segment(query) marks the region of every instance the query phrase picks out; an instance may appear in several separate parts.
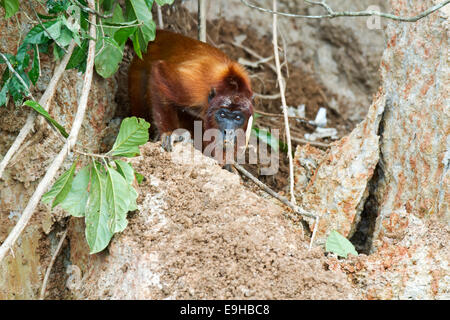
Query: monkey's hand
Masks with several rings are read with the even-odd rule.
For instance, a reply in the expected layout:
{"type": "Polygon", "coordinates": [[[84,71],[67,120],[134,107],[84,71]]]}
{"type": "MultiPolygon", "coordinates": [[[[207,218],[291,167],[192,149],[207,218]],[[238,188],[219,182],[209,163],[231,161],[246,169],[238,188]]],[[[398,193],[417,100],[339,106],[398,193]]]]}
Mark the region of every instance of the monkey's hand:
{"type": "Polygon", "coordinates": [[[187,142],[191,141],[190,136],[190,132],[186,131],[182,133],[171,132],[163,133],[161,136],[162,146],[165,151],[170,152],[173,150],[174,143],[185,141],[187,142]]]}

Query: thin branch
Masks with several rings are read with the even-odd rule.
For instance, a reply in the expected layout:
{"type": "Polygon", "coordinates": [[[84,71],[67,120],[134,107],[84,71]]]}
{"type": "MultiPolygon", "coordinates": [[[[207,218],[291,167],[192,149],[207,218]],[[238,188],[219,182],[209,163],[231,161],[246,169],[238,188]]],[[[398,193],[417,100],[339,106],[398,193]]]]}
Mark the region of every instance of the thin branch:
{"type": "MultiPolygon", "coordinates": [[[[75,42],[72,41],[68,48],[68,52],[57,67],[44,93],[39,100],[39,104],[47,111],[48,111],[51,99],[56,91],[56,87],[68,63],[75,46],[75,42]]],[[[19,149],[25,139],[34,126],[34,124],[37,114],[33,109],[28,116],[25,124],[22,128],[12,145],[2,160],[0,164],[0,179],[3,173],[9,162],[13,156],[19,149]]],[[[30,94],[32,99],[35,100],[31,93],[30,94]]],[[[21,80],[20,75],[18,80],[21,80]]]]}
{"type": "Polygon", "coordinates": [[[277,193],[271,189],[255,177],[239,164],[237,163],[233,163],[234,167],[253,182],[259,187],[270,195],[278,200],[287,206],[291,209],[297,214],[311,218],[317,218],[318,216],[312,213],[307,212],[307,211],[291,202],[285,197],[282,196],[277,193]]]}
{"type": "Polygon", "coordinates": [[[42,300],[44,299],[47,285],[49,277],[50,276],[53,265],[57,257],[58,256],[63,243],[67,235],[68,229],[66,229],[61,237],[56,249],[52,257],[49,265],[46,272],[41,289],[39,299],[42,300]]]}
{"type": "Polygon", "coordinates": [[[206,0],[199,0],[198,3],[198,39],[203,42],[206,42],[206,0]]]}
{"type": "Polygon", "coordinates": [[[261,61],[268,66],[276,73],[277,73],[277,70],[275,66],[267,61],[268,62],[263,61],[265,58],[260,55],[251,49],[245,46],[234,41],[233,42],[229,42],[233,45],[242,49],[248,53],[261,61]]]}
{"type": "Polygon", "coordinates": [[[292,141],[297,143],[300,144],[309,144],[313,146],[326,149],[330,147],[330,144],[313,141],[308,140],[300,138],[298,138],[294,136],[292,136],[291,139],[292,141]]]}
{"type": "MultiPolygon", "coordinates": [[[[254,97],[267,100],[274,100],[279,99],[281,98],[281,94],[279,93],[271,95],[265,95],[257,93],[253,93],[254,97]]],[[[260,111],[255,110],[255,112],[260,113],[258,114],[269,116],[269,114],[267,113],[264,114],[260,111]]],[[[272,114],[275,116],[281,116],[283,115],[272,114]]]]}
{"type": "MultiPolygon", "coordinates": [[[[95,41],[90,40],[89,45],[86,72],[84,76],[83,87],[74,121],[69,136],[66,141],[66,143],[55,158],[37,187],[30,199],[19,220],[0,248],[0,264],[6,255],[12,248],[20,235],[28,223],[43,194],[48,188],[68,154],[75,144],[84,118],[87,107],[87,102],[92,80],[95,50],[95,41]]],[[[96,28],[91,23],[90,28],[90,39],[96,39],[96,28]]],[[[88,0],[89,8],[95,8],[95,0],[88,0]]],[[[91,22],[95,19],[95,15],[91,14],[90,18],[91,22]]]]}
{"type": "Polygon", "coordinates": [[[163,21],[162,14],[161,6],[160,6],[156,4],[157,10],[158,25],[160,29],[164,29],[164,25],[163,21]]]}
{"type": "MultiPolygon", "coordinates": [[[[80,7],[81,10],[88,13],[93,14],[103,19],[107,19],[113,17],[114,11],[118,1],[115,1],[111,10],[111,13],[106,15],[103,14],[95,10],[95,8],[93,9],[86,7],[77,0],[74,0],[74,1],[78,7],[80,7]]],[[[72,0],[71,2],[73,3],[72,0]]]]}
{"type": "MultiPolygon", "coordinates": [[[[298,116],[288,116],[289,119],[295,119],[313,126],[317,127],[317,125],[314,121],[306,119],[306,118],[298,116]]],[[[269,113],[258,110],[255,110],[255,112],[261,115],[269,117],[273,117],[284,118],[284,114],[281,114],[269,113]]],[[[277,98],[279,98],[281,97],[281,93],[280,96],[279,94],[277,98]]],[[[255,98],[259,96],[255,94],[255,98]]],[[[273,96],[267,96],[268,98],[273,96]]]]}
{"type": "MultiPolygon", "coordinates": [[[[290,186],[291,202],[295,204],[294,185],[293,161],[292,152],[292,148],[290,132],[288,114],[286,101],[285,94],[285,83],[281,71],[279,55],[278,49],[278,45],[277,20],[277,15],[273,15],[273,42],[275,61],[276,62],[277,76],[278,81],[280,90],[282,105],[284,117],[287,145],[288,146],[289,172],[290,180],[289,178],[290,186]]],[[[277,5],[277,0],[273,0],[273,5],[274,11],[276,11],[277,5]]]]}
{"type": "Polygon", "coordinates": [[[316,233],[318,228],[320,218],[318,215],[315,219],[315,223],[312,235],[310,241],[310,243],[309,250],[313,249],[312,248],[316,233]]]}
{"type": "Polygon", "coordinates": [[[392,14],[369,10],[353,12],[351,11],[337,12],[333,11],[329,5],[327,5],[325,1],[312,1],[304,0],[309,4],[323,7],[327,12],[327,14],[319,15],[306,15],[296,14],[281,12],[260,7],[250,3],[246,0],[240,0],[243,4],[251,8],[257,9],[257,10],[275,15],[277,15],[295,18],[322,19],[332,19],[338,17],[350,17],[373,16],[378,16],[389,19],[397,21],[408,22],[415,22],[423,18],[440,9],[450,3],[450,0],[447,0],[428,9],[415,16],[411,17],[405,17],[397,16],[392,14]]]}

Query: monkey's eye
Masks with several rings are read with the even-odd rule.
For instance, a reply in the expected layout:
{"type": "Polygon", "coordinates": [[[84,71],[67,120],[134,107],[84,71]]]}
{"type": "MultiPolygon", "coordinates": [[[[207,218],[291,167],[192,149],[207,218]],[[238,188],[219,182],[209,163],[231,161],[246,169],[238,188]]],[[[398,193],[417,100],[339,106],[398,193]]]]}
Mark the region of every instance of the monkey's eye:
{"type": "Polygon", "coordinates": [[[239,115],[235,117],[235,120],[240,121],[241,119],[241,115],[240,117],[239,115]]]}
{"type": "Polygon", "coordinates": [[[223,112],[221,112],[220,115],[222,118],[225,118],[225,113],[223,112]]]}

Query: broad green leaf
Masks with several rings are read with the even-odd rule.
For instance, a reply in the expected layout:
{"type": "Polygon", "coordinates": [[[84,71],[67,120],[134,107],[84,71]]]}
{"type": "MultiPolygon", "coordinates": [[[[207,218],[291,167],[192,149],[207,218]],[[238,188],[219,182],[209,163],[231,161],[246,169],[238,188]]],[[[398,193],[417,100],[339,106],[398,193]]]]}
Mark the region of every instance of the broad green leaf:
{"type": "Polygon", "coordinates": [[[77,162],[77,160],[75,160],[69,170],[64,173],[57,179],[52,187],[48,192],[44,194],[42,198],[42,202],[49,203],[53,198],[52,208],[61,203],[66,197],[70,191],[72,187],[72,183],[77,162]]]}
{"type": "Polygon", "coordinates": [[[35,86],[40,75],[40,70],[39,55],[39,51],[37,47],[34,51],[34,53],[33,62],[30,70],[28,74],[30,79],[33,84],[35,86]]]}
{"type": "Polygon", "coordinates": [[[128,210],[129,211],[133,211],[137,209],[136,198],[137,200],[138,194],[133,185],[134,180],[135,176],[138,181],[138,183],[140,183],[135,174],[134,170],[129,163],[126,162],[121,160],[115,160],[116,168],[117,166],[117,171],[124,177],[128,184],[130,194],[129,196],[130,200],[130,204],[128,210]]]}
{"type": "Polygon", "coordinates": [[[84,62],[84,66],[86,65],[87,53],[89,40],[86,39],[82,41],[81,46],[77,46],[74,50],[70,59],[66,67],[67,70],[71,69],[76,68],[81,71],[84,72],[85,68],[80,68],[83,64],[84,62]]]}
{"type": "Polygon", "coordinates": [[[95,163],[91,170],[91,186],[86,208],[85,222],[86,226],[85,233],[86,239],[90,248],[90,252],[91,254],[99,252],[106,248],[110,241],[113,235],[108,226],[108,222],[110,218],[106,201],[106,177],[105,173],[102,169],[101,165],[95,163]]]}
{"type": "Polygon", "coordinates": [[[130,164],[122,160],[117,160],[113,161],[115,162],[117,169],[117,170],[125,179],[129,184],[133,184],[135,176],[134,174],[134,170],[130,164]]]}
{"type": "Polygon", "coordinates": [[[60,35],[59,37],[55,39],[61,47],[65,47],[70,44],[70,43],[74,37],[72,31],[71,31],[65,26],[64,25],[61,29],[60,35]]]}
{"type": "Polygon", "coordinates": [[[0,91],[0,107],[7,104],[8,100],[7,91],[8,93],[8,87],[10,79],[8,79],[4,84],[0,91]]]}
{"type": "Polygon", "coordinates": [[[139,36],[138,36],[140,31],[138,30],[137,30],[131,35],[130,39],[131,38],[133,44],[133,48],[135,52],[140,59],[143,59],[142,52],[139,40],[139,36]]]}
{"type": "Polygon", "coordinates": [[[107,37],[102,37],[96,44],[96,56],[94,61],[96,70],[98,74],[105,78],[112,76],[118,69],[123,57],[123,51],[114,39],[107,37]]]}
{"type": "Polygon", "coordinates": [[[79,171],[73,180],[72,187],[64,200],[60,204],[61,207],[73,216],[78,217],[85,217],[86,206],[89,195],[88,187],[89,185],[91,169],[91,166],[86,166],[79,171]]]}
{"type": "Polygon", "coordinates": [[[59,130],[59,131],[66,139],[69,135],[66,131],[63,126],[62,126],[50,116],[46,110],[38,103],[34,101],[30,100],[28,100],[23,104],[30,107],[43,116],[44,116],[47,121],[59,130]]]}
{"type": "Polygon", "coordinates": [[[133,157],[139,155],[139,150],[138,146],[144,144],[148,141],[149,136],[148,131],[150,124],[143,119],[138,118],[134,117],[129,117],[131,118],[126,118],[122,121],[119,133],[114,144],[112,148],[107,154],[114,156],[133,157]]]}
{"type": "Polygon", "coordinates": [[[119,29],[114,35],[114,39],[118,44],[119,46],[123,46],[126,42],[129,37],[136,32],[137,28],[138,27],[126,27],[119,29]]]}
{"type": "Polygon", "coordinates": [[[173,4],[174,0],[156,0],[156,3],[160,6],[166,5],[166,4],[170,5],[173,4]]]}
{"type": "MultiPolygon", "coordinates": [[[[133,20],[137,19],[140,24],[143,24],[139,28],[137,33],[133,40],[133,41],[139,41],[139,48],[145,52],[146,52],[148,42],[154,40],[156,35],[156,25],[152,18],[151,10],[149,8],[145,0],[126,0],[126,14],[128,20],[133,20]]],[[[136,51],[137,45],[134,45],[136,51]]]]}
{"type": "Polygon", "coordinates": [[[108,166],[107,172],[106,193],[106,199],[108,207],[108,210],[110,217],[108,225],[110,229],[110,231],[114,233],[123,231],[126,227],[128,222],[127,223],[126,215],[129,210],[131,200],[130,197],[129,186],[127,182],[123,176],[114,169],[108,166]]]}
{"type": "Polygon", "coordinates": [[[103,25],[103,31],[105,35],[110,37],[113,38],[115,33],[116,32],[121,29],[108,27],[106,26],[110,23],[113,25],[120,25],[125,22],[122,9],[118,4],[114,9],[113,16],[110,18],[104,20],[103,25]]]}
{"type": "Polygon", "coordinates": [[[62,25],[61,20],[56,20],[44,22],[43,21],[43,25],[39,24],[30,30],[25,37],[23,44],[41,44],[46,42],[51,39],[58,39],[61,34],[61,29],[62,25]],[[47,31],[45,31],[43,27],[44,25],[47,31]]]}
{"type": "Polygon", "coordinates": [[[337,255],[342,257],[347,258],[347,257],[349,253],[353,255],[357,256],[358,254],[353,245],[350,241],[337,232],[338,231],[333,230],[328,237],[326,243],[326,251],[329,252],[335,253],[337,255]]]}
{"type": "Polygon", "coordinates": [[[13,16],[19,9],[19,1],[17,0],[1,0],[0,3],[0,4],[5,10],[5,19],[7,19],[13,16]]]}

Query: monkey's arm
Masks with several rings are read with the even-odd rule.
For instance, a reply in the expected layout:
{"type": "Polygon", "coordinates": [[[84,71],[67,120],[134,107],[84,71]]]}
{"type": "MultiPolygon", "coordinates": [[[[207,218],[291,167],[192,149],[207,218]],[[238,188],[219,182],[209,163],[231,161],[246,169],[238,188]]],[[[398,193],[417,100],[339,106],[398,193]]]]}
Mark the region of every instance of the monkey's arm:
{"type": "Polygon", "coordinates": [[[162,144],[163,148],[167,151],[172,151],[174,139],[172,132],[180,127],[180,122],[177,110],[179,97],[183,90],[182,87],[176,79],[176,75],[172,72],[166,62],[162,61],[155,61],[152,66],[151,78],[149,84],[149,88],[152,106],[152,114],[154,122],[158,129],[161,136],[162,144]]]}

